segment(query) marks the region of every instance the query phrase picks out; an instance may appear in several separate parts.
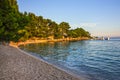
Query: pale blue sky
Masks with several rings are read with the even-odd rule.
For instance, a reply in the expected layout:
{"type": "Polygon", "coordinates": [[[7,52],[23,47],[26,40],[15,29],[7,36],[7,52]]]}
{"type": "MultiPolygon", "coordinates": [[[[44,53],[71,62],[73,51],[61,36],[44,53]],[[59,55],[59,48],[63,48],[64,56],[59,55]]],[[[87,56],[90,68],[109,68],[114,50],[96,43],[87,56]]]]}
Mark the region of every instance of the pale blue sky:
{"type": "Polygon", "coordinates": [[[63,21],[68,22],[71,26],[73,28],[79,27],[83,27],[84,29],[89,31],[92,35],[97,36],[120,36],[120,0],[17,0],[18,2],[19,8],[21,12],[27,11],[28,12],[32,12],[39,16],[40,15],[44,17],[44,18],[48,18],[59,23],[63,21]]]}

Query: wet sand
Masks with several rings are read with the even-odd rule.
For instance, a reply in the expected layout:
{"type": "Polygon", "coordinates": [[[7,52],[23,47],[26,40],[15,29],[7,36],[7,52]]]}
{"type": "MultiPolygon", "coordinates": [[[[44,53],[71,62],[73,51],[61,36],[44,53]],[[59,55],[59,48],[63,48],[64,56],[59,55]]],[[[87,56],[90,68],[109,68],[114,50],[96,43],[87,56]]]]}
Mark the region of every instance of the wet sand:
{"type": "Polygon", "coordinates": [[[79,78],[74,75],[69,74],[69,73],[58,68],[46,62],[41,59],[38,59],[31,55],[27,54],[26,53],[22,51],[17,48],[12,47],[10,46],[6,46],[0,45],[0,80],[83,80],[81,77],[81,79],[79,78]]]}

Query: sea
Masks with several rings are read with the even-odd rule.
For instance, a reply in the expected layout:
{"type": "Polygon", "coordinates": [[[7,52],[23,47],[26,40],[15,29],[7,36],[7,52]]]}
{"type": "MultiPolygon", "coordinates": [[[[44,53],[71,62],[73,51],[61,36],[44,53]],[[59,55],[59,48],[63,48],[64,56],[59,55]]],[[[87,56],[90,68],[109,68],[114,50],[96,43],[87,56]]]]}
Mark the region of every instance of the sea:
{"type": "Polygon", "coordinates": [[[53,64],[59,66],[57,67],[63,66],[65,70],[66,69],[67,69],[74,73],[78,75],[85,75],[84,78],[85,76],[87,80],[120,80],[120,37],[113,37],[109,39],[111,40],[90,40],[74,41],[52,42],[44,43],[34,44],[30,44],[18,46],[21,47],[19,48],[27,52],[32,55],[45,60],[52,63],[53,64]]]}

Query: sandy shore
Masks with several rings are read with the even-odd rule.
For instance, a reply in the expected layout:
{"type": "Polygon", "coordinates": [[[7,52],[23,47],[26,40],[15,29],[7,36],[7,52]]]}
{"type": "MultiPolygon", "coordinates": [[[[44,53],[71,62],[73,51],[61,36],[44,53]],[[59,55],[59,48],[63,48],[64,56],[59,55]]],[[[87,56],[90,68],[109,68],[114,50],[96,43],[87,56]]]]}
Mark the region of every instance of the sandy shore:
{"type": "Polygon", "coordinates": [[[17,48],[12,47],[10,46],[6,46],[0,45],[0,80],[83,80],[81,77],[81,79],[64,71],[59,69],[52,65],[48,63],[43,61],[43,60],[35,58],[34,56],[29,56],[31,55],[27,54],[26,53],[21,51],[17,48]]]}

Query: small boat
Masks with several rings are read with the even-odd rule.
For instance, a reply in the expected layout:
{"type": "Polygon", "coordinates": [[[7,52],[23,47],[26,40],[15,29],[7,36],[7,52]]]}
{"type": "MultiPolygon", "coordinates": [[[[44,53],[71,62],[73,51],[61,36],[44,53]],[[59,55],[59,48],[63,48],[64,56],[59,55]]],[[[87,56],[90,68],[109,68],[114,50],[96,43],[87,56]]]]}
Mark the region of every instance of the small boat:
{"type": "Polygon", "coordinates": [[[106,38],[104,39],[106,40],[110,40],[110,38],[108,37],[106,38]]]}

